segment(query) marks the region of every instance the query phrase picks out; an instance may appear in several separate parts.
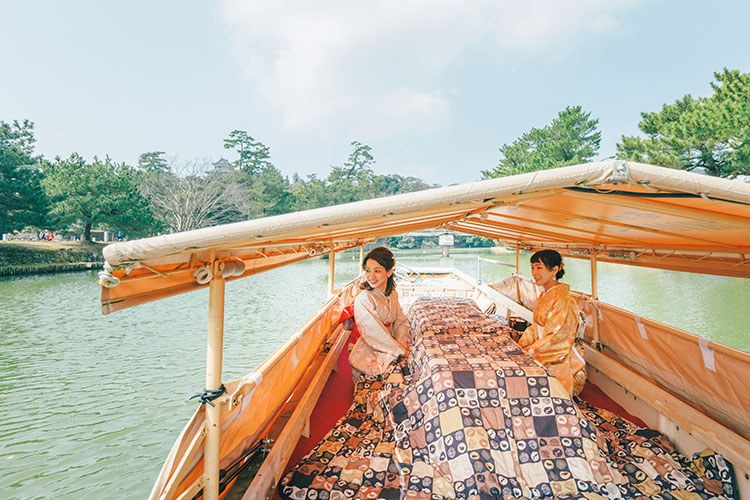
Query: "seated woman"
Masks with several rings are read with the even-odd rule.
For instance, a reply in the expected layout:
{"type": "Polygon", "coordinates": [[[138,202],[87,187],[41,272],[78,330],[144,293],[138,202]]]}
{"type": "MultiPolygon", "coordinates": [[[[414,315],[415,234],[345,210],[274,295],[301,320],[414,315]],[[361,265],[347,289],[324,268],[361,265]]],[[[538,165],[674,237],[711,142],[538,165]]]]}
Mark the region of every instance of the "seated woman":
{"type": "Polygon", "coordinates": [[[559,380],[572,396],[580,393],[585,383],[585,361],[574,345],[578,327],[579,317],[577,305],[569,293],[570,286],[557,282],[564,274],[562,256],[555,250],[543,250],[533,254],[531,258],[531,272],[535,283],[544,289],[538,299],[533,312],[533,323],[523,334],[518,342],[525,351],[540,362],[559,380]]]}
{"type": "Polygon", "coordinates": [[[360,336],[353,348],[349,358],[355,380],[364,374],[375,376],[382,375],[391,362],[408,353],[408,323],[399,303],[393,275],[395,261],[391,252],[386,247],[377,247],[366,255],[363,263],[364,279],[360,285],[361,290],[354,302],[354,317],[360,336]]]}

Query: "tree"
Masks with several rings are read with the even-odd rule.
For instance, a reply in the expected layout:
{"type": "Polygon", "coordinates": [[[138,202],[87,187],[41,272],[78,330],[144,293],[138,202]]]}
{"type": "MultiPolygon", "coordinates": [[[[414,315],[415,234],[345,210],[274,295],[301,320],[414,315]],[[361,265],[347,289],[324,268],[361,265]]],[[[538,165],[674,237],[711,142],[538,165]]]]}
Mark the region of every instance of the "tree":
{"type": "Polygon", "coordinates": [[[482,171],[483,178],[492,178],[588,162],[598,153],[602,134],[598,130],[598,119],[590,119],[590,113],[584,113],[581,106],[565,107],[550,124],[540,129],[533,128],[511,144],[505,144],[500,148],[501,158],[495,169],[482,171]]]}
{"type": "Polygon", "coordinates": [[[371,152],[372,147],[353,140],[350,145],[354,148],[342,166],[333,166],[327,180],[330,196],[327,205],[346,203],[371,197],[371,185],[374,174],[371,167],[375,162],[371,152]]]}
{"type": "Polygon", "coordinates": [[[289,182],[287,178],[283,177],[280,171],[274,165],[269,165],[262,168],[251,180],[249,190],[249,195],[252,200],[253,210],[248,214],[251,218],[271,216],[289,212],[292,207],[292,203],[289,182]]]}
{"type": "Polygon", "coordinates": [[[22,228],[27,225],[42,226],[46,221],[49,201],[41,184],[43,174],[38,165],[39,158],[33,156],[33,145],[35,141],[32,122],[25,120],[22,122],[14,121],[10,124],[0,121],[0,234],[22,228]]]}
{"type": "Polygon", "coordinates": [[[376,175],[372,180],[371,185],[374,193],[373,197],[382,196],[386,196],[429,189],[436,187],[438,185],[431,185],[426,183],[420,179],[410,176],[404,177],[398,174],[388,174],[386,175],[376,175]]]}
{"type": "Polygon", "coordinates": [[[101,201],[105,205],[100,208],[102,225],[113,231],[121,230],[131,237],[140,237],[152,235],[163,228],[156,219],[151,209],[150,202],[141,194],[141,186],[147,174],[125,164],[111,164],[110,175],[110,190],[101,201]]]}
{"type": "Polygon", "coordinates": [[[324,179],[320,179],[316,174],[309,174],[306,181],[301,179],[295,174],[294,181],[292,187],[292,201],[294,210],[304,210],[332,205],[330,196],[329,196],[327,183],[324,179]]]}
{"type": "Polygon", "coordinates": [[[270,148],[261,142],[256,140],[245,131],[234,130],[224,142],[224,148],[229,149],[234,149],[239,153],[239,158],[234,164],[239,167],[237,171],[231,172],[228,180],[237,184],[238,188],[246,191],[245,202],[243,206],[245,216],[251,218],[264,217],[288,212],[294,207],[289,182],[273,164],[270,158],[270,148]]]}
{"type": "Polygon", "coordinates": [[[270,148],[264,144],[256,140],[245,131],[235,130],[230,133],[228,138],[224,140],[224,149],[235,149],[239,155],[239,159],[234,164],[242,171],[252,176],[257,174],[267,167],[271,166],[270,157],[270,148]]]}
{"type": "Polygon", "coordinates": [[[148,200],[155,218],[170,232],[180,232],[234,221],[244,217],[242,213],[248,201],[236,183],[228,182],[221,176],[205,176],[201,174],[209,167],[206,163],[198,161],[179,166],[173,164],[167,172],[158,171],[150,172],[145,178],[140,190],[148,200]]]}
{"type": "Polygon", "coordinates": [[[45,175],[43,183],[53,205],[53,213],[61,223],[71,225],[79,223],[83,226],[82,240],[90,241],[92,226],[103,226],[112,229],[124,229],[133,232],[144,232],[151,222],[151,217],[147,202],[141,196],[138,189],[139,178],[136,171],[128,165],[115,163],[108,157],[103,160],[96,158],[89,164],[78,153],[74,153],[67,159],[56,157],[54,161],[46,161],[41,164],[45,175]]]}
{"type": "Polygon", "coordinates": [[[430,185],[415,177],[403,177],[397,174],[377,175],[373,173],[372,166],[375,162],[371,147],[358,141],[353,141],[351,145],[353,149],[342,166],[332,166],[331,171],[326,179],[319,179],[315,174],[309,175],[307,181],[303,181],[295,174],[292,184],[293,205],[296,210],[300,210],[351,202],[432,188],[437,185],[430,185]]]}
{"type": "Polygon", "coordinates": [[[689,94],[671,104],[665,104],[660,112],[643,113],[639,128],[647,138],[622,136],[622,142],[617,145],[617,158],[644,162],[672,168],[690,170],[701,167],[713,176],[732,177],[741,174],[750,174],[750,74],[742,74],[738,71],[725,69],[720,73],[714,73],[716,81],[711,83],[714,94],[706,98],[694,98],[689,94]]]}
{"type": "Polygon", "coordinates": [[[138,168],[146,172],[157,171],[165,172],[170,169],[168,163],[164,156],[166,153],[162,151],[153,151],[140,154],[138,162],[138,168]]]}

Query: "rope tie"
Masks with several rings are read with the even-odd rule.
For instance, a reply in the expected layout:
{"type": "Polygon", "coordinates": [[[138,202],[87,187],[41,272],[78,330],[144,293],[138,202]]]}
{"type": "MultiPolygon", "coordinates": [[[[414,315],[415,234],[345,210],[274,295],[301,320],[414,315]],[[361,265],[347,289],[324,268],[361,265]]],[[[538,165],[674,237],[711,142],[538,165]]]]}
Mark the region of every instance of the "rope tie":
{"type": "Polygon", "coordinates": [[[210,406],[215,407],[215,405],[212,401],[216,399],[226,393],[226,389],[223,383],[218,389],[213,391],[208,391],[205,387],[202,393],[196,394],[188,399],[190,400],[198,398],[201,405],[208,403],[210,406]]]}
{"type": "Polygon", "coordinates": [[[117,277],[113,276],[110,271],[105,270],[98,273],[99,282],[100,286],[110,288],[119,285],[120,281],[117,277]]]}

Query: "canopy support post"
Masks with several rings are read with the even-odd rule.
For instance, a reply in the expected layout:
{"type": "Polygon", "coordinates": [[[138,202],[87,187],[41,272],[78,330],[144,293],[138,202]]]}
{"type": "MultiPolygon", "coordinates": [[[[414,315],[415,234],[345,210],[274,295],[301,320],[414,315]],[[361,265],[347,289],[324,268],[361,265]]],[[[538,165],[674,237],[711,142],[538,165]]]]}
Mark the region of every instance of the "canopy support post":
{"type": "MultiPolygon", "coordinates": [[[[209,312],[207,350],[206,381],[205,387],[207,391],[216,391],[220,389],[221,384],[224,314],[225,280],[222,274],[223,268],[221,261],[214,259],[212,254],[212,264],[214,276],[209,285],[209,312]]],[[[221,406],[218,399],[214,405],[204,404],[206,419],[206,436],[204,446],[204,471],[205,483],[202,497],[206,500],[218,500],[219,494],[219,486],[220,432],[221,428],[220,421],[221,406]]]]}
{"type": "Polygon", "coordinates": [[[359,267],[360,275],[364,264],[364,242],[360,247],[359,267]]]}
{"type": "Polygon", "coordinates": [[[520,242],[516,241],[515,255],[516,259],[515,266],[516,279],[515,280],[517,301],[520,305],[521,303],[520,284],[520,280],[519,276],[520,272],[520,252],[519,243],[520,242]]]}
{"type": "Polygon", "coordinates": [[[329,254],[329,278],[328,283],[329,287],[329,294],[333,296],[334,290],[334,284],[335,262],[335,252],[331,251],[329,254]]]}
{"type": "Polygon", "coordinates": [[[600,338],[600,329],[598,307],[598,293],[597,270],[597,259],[595,247],[592,246],[590,255],[591,271],[591,295],[594,307],[593,312],[593,343],[596,349],[601,349],[600,338]]]}

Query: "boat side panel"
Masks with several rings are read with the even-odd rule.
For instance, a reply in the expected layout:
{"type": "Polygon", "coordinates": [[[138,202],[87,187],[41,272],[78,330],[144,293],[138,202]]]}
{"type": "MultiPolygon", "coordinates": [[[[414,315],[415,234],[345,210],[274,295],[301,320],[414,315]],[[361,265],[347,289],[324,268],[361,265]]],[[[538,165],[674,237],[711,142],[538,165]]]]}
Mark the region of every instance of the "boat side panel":
{"type": "MultiPolygon", "coordinates": [[[[587,368],[587,382],[594,384],[610,398],[615,401],[629,413],[639,418],[650,428],[656,430],[668,436],[679,452],[685,456],[690,456],[705,449],[706,444],[677,424],[668,416],[656,409],[653,404],[617,382],[595,367],[589,364],[587,368]]],[[[739,492],[739,499],[750,499],[750,470],[746,470],[733,464],[739,492]]]]}
{"type": "MultiPolygon", "coordinates": [[[[304,326],[273,354],[255,371],[242,378],[225,383],[227,395],[213,402],[222,406],[221,417],[222,427],[220,455],[220,468],[224,469],[242,456],[243,452],[264,436],[312,362],[321,350],[338,324],[348,287],[340,296],[334,297],[304,326]]],[[[193,484],[200,481],[203,473],[203,456],[201,450],[183,472],[176,470],[176,463],[164,468],[157,481],[161,488],[155,487],[151,498],[170,499],[191,488],[193,484]],[[178,484],[173,495],[163,496],[164,486],[176,480],[178,484]],[[178,473],[177,480],[171,476],[178,473]]],[[[185,429],[199,429],[205,418],[204,411],[197,411],[185,429]]],[[[195,432],[183,432],[175,446],[180,451],[193,439],[195,432]]]]}
{"type": "Polygon", "coordinates": [[[592,342],[594,317],[598,316],[600,328],[599,337],[605,351],[614,355],[619,361],[640,374],[653,380],[677,396],[698,406],[710,416],[746,438],[750,438],[750,393],[745,382],[750,378],[750,354],[704,340],[697,336],[598,301],[585,300],[579,304],[587,317],[587,341],[592,342]]]}

